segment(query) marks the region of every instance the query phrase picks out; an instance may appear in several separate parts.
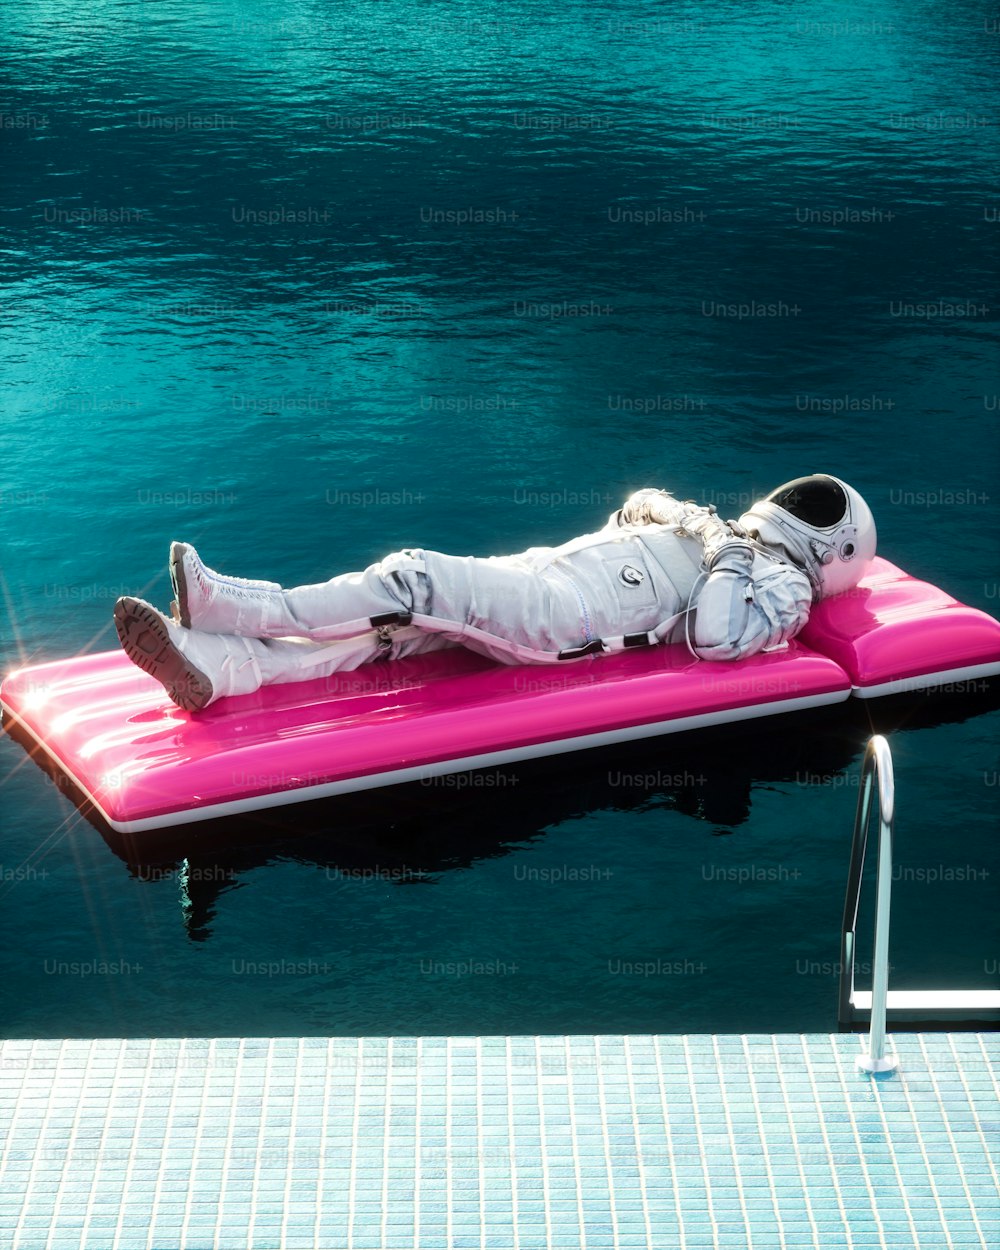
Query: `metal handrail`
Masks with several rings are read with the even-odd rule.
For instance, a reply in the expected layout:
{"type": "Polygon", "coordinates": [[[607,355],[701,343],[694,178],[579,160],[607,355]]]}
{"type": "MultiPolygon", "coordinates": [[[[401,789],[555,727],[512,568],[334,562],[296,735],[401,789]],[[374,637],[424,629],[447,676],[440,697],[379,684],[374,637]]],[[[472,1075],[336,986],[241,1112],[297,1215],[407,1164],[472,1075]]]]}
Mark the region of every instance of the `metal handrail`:
{"type": "Polygon", "coordinates": [[[885,1022],[888,985],[888,956],[894,813],[894,782],[891,752],[884,736],[874,735],[868,743],[862,765],[861,781],[852,842],[851,858],[843,921],[841,952],[839,1022],[842,1029],[850,1022],[853,1006],[857,917],[870,818],[873,791],[877,782],[879,822],[873,979],[870,1021],[869,1051],[859,1058],[859,1065],[869,1072],[889,1071],[896,1066],[896,1059],[884,1057],[885,1022]]]}

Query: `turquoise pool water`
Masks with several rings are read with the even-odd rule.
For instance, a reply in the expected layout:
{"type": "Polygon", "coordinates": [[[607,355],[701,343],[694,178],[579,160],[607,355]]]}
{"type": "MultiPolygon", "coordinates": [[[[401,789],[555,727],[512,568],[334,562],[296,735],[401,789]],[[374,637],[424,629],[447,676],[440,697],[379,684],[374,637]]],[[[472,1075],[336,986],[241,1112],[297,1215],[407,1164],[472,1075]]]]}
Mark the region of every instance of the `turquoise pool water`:
{"type": "MultiPolygon", "coordinates": [[[[190,538],[217,568],[294,583],[361,566],[401,544],[493,554],[591,529],[635,486],[660,483],[735,515],[757,494],[800,472],[828,468],[869,497],[888,558],[996,615],[997,439],[995,23],[980,5],[578,4],[63,3],[26,0],[4,16],[0,126],[9,155],[3,192],[3,455],[0,465],[4,667],[114,645],[110,607],[123,591],[167,602],[167,542],[190,538]]],[[[832,1028],[842,899],[859,755],[872,726],[862,709],[481,779],[284,814],[262,828],[195,830],[156,852],[159,868],[132,870],[10,740],[0,740],[4,1031],[10,1035],[770,1031],[832,1028]]],[[[868,709],[892,734],[900,796],[893,984],[987,986],[997,981],[1000,927],[995,906],[998,727],[995,692],[868,709]]]]}

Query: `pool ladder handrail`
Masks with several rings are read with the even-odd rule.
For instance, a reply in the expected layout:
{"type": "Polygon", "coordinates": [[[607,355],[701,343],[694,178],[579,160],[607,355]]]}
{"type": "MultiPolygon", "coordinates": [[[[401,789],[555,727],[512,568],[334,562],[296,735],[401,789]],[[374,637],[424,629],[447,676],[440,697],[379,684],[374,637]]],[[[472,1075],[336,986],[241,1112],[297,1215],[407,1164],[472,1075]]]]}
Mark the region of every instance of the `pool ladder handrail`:
{"type": "Polygon", "coordinates": [[[878,795],[879,825],[873,971],[869,1047],[858,1059],[858,1066],[871,1073],[892,1071],[897,1065],[897,1060],[884,1054],[886,1011],[888,991],[888,959],[895,788],[891,753],[886,738],[875,734],[868,742],[863,760],[860,787],[853,834],[851,858],[843,921],[841,951],[839,1021],[842,1028],[851,1020],[854,1003],[854,970],[857,920],[873,793],[878,795]]]}

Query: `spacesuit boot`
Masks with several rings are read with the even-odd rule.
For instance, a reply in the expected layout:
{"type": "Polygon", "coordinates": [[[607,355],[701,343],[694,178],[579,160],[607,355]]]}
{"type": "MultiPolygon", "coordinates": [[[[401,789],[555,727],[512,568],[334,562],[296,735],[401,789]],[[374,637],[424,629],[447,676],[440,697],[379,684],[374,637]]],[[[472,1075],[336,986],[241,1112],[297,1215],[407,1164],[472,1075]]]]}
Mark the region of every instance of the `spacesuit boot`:
{"type": "MultiPolygon", "coordinates": [[[[265,685],[324,678],[335,672],[351,670],[389,652],[378,632],[330,644],[297,638],[261,639],[191,630],[179,626],[143,600],[123,596],[116,604],[114,618],[121,645],[133,663],[160,681],[175,704],[188,711],[198,711],[226,696],[250,694],[265,685]]],[[[391,646],[394,656],[445,645],[445,640],[432,637],[406,640],[391,646]]]]}
{"type": "Polygon", "coordinates": [[[351,637],[372,627],[372,618],[398,616],[414,609],[413,581],[392,575],[415,571],[419,564],[400,553],[360,573],[346,573],[327,582],[287,589],[274,582],[230,577],[208,568],[191,545],[175,541],[171,546],[170,569],[180,626],[200,631],[256,638],[296,637],[326,639],[351,637]]]}

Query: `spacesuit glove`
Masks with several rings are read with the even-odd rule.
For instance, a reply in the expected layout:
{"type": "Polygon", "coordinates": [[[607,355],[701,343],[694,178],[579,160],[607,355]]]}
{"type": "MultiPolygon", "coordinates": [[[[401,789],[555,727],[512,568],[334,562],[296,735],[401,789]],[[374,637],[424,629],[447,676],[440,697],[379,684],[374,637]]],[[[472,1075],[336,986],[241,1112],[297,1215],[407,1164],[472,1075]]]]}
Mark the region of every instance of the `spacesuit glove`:
{"type": "Polygon", "coordinates": [[[653,488],[643,488],[635,493],[626,500],[621,509],[619,515],[621,525],[678,524],[687,508],[669,492],[653,488]]]}
{"type": "Polygon", "coordinates": [[[710,572],[726,571],[738,574],[748,575],[754,560],[754,549],[751,543],[745,539],[730,536],[720,538],[706,547],[703,564],[710,572]]]}

